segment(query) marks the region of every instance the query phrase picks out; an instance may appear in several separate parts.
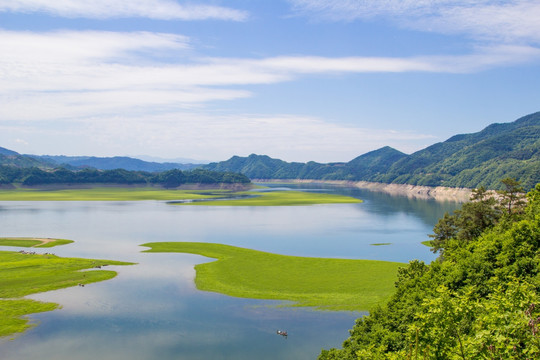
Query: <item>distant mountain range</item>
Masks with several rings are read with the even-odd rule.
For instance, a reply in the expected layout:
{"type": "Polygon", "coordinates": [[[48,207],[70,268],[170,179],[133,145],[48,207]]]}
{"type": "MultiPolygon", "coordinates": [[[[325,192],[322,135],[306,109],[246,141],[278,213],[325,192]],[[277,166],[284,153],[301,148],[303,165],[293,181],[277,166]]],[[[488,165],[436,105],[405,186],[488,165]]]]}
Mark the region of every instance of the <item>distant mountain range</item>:
{"type": "Polygon", "coordinates": [[[4,165],[20,167],[38,167],[44,169],[62,167],[72,170],[87,168],[92,168],[100,170],[107,170],[122,169],[130,171],[160,172],[174,169],[187,170],[193,169],[201,166],[201,164],[166,163],[145,161],[139,159],[128,157],[102,157],[80,156],[73,156],[29,155],[22,155],[14,151],[0,147],[0,165],[4,165]]]}
{"type": "Polygon", "coordinates": [[[482,185],[491,189],[500,188],[502,178],[509,176],[518,179],[527,190],[540,182],[540,111],[523,117],[511,123],[493,124],[478,133],[457,135],[443,142],[435,144],[409,155],[387,146],[364,154],[346,163],[330,163],[326,164],[314,162],[301,163],[297,162],[287,162],[264,155],[251,155],[247,157],[234,156],[228,160],[205,165],[195,164],[161,163],[148,161],[127,157],[111,157],[107,158],[93,157],[51,156],[22,155],[8,149],[0,148],[0,165],[23,167],[55,168],[61,166],[71,169],[92,168],[103,170],[122,169],[134,171],[158,172],[174,169],[188,170],[199,167],[209,170],[241,173],[252,179],[300,179],[364,181],[432,186],[465,187],[474,188],[482,185]]]}
{"type": "Polygon", "coordinates": [[[205,169],[211,170],[239,172],[253,179],[308,179],[364,181],[432,186],[465,187],[474,188],[482,185],[491,189],[498,189],[501,185],[500,180],[505,177],[512,177],[519,180],[527,190],[540,182],[540,111],[510,123],[493,124],[478,133],[457,135],[444,142],[438,143],[409,155],[403,153],[390,147],[385,147],[362,155],[346,163],[335,163],[323,164],[314,162],[302,163],[290,163],[264,156],[253,154],[247,157],[234,156],[227,161],[205,165],[205,169]]]}
{"type": "Polygon", "coordinates": [[[139,159],[128,157],[100,157],[78,156],[57,156],[43,155],[41,156],[33,155],[28,156],[44,161],[49,164],[53,164],[57,166],[66,165],[73,169],[82,168],[93,168],[103,170],[123,169],[131,171],[136,171],[159,172],[175,169],[186,170],[192,169],[200,166],[200,164],[161,163],[156,162],[144,161],[139,159]]]}

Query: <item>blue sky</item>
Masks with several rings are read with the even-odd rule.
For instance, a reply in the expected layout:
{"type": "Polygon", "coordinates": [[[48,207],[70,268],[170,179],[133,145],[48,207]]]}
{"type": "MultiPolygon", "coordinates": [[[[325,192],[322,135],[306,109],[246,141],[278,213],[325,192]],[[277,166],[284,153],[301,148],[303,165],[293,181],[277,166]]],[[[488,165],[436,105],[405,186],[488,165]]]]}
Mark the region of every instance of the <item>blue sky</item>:
{"type": "Polygon", "coordinates": [[[173,0],[0,0],[0,146],[23,153],[108,156],[123,155],[222,161],[233,155],[263,154],[289,161],[348,161],[361,154],[388,145],[408,154],[459,133],[477,132],[493,122],[509,122],[540,109],[540,2],[536,0],[217,0],[185,1],[173,0]]]}

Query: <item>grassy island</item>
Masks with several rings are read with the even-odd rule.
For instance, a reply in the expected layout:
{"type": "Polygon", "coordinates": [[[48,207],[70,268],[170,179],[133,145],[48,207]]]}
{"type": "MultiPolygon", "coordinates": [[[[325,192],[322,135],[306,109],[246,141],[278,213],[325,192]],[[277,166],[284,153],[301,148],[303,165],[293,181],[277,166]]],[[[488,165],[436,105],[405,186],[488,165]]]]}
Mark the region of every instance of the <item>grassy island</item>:
{"type": "Polygon", "coordinates": [[[0,246],[26,247],[31,247],[48,248],[68,244],[73,242],[72,240],[60,239],[43,238],[21,237],[11,237],[7,238],[0,238],[0,246]]]}
{"type": "Polygon", "coordinates": [[[199,190],[169,190],[152,187],[92,187],[94,188],[62,189],[47,190],[39,189],[20,189],[0,190],[0,201],[125,201],[158,200],[170,201],[176,205],[234,206],[286,206],[341,203],[361,203],[359,199],[341,195],[298,191],[271,191],[265,192],[235,191],[223,189],[199,190]]]}
{"type": "MultiPolygon", "coordinates": [[[[116,272],[107,270],[81,271],[109,265],[129,265],[130,263],[114,261],[73,258],[63,258],[50,254],[43,255],[25,251],[18,252],[0,251],[0,337],[22,332],[32,326],[24,316],[29,314],[54,310],[60,306],[54,303],[47,303],[21,298],[28,295],[53,290],[92,283],[110,279],[116,276],[116,272]]],[[[11,241],[17,241],[29,245],[32,239],[17,239],[11,241]]]]}
{"type": "Polygon", "coordinates": [[[227,190],[169,190],[153,187],[92,187],[88,188],[74,188],[52,189],[48,190],[33,188],[21,188],[5,190],[0,190],[0,201],[128,201],[151,200],[191,200],[215,198],[226,196],[231,192],[227,190]]]}
{"type": "Polygon", "coordinates": [[[401,263],[379,261],[300,257],[275,254],[220,244],[181,242],[160,242],[141,245],[152,248],[144,252],[175,252],[196,254],[217,259],[217,261],[195,265],[196,273],[195,283],[199,290],[217,292],[237,297],[294,301],[296,306],[309,306],[324,310],[367,310],[388,298],[393,291],[398,267],[406,265],[401,263]]]}
{"type": "Polygon", "coordinates": [[[177,205],[192,205],[215,206],[296,206],[322,204],[357,203],[361,203],[363,201],[352,197],[334,194],[296,191],[278,191],[256,192],[245,191],[247,192],[239,192],[231,194],[226,198],[222,199],[213,199],[181,203],[177,205]]]}

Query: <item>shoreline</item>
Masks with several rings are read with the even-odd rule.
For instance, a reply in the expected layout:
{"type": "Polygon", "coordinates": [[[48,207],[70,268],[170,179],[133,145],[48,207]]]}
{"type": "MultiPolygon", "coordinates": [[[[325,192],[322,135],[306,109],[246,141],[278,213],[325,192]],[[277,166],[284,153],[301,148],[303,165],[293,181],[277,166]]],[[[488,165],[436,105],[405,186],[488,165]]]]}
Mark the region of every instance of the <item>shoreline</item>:
{"type": "Polygon", "coordinates": [[[327,184],[339,186],[355,187],[372,191],[387,193],[391,195],[404,196],[409,198],[426,199],[433,199],[437,201],[449,201],[462,203],[469,201],[472,191],[471,189],[465,188],[437,187],[421,186],[406,184],[390,184],[361,181],[333,180],[292,179],[251,179],[255,183],[283,183],[306,184],[327,184]]]}

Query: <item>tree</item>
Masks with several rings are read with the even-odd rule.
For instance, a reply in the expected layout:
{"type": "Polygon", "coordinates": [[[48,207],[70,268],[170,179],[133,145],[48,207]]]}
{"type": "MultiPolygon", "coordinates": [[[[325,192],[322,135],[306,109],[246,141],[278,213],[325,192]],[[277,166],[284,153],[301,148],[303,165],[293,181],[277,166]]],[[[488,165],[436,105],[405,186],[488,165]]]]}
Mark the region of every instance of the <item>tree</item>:
{"type": "Polygon", "coordinates": [[[523,188],[520,184],[520,182],[512,178],[508,177],[500,181],[504,184],[504,189],[497,192],[502,198],[501,204],[506,210],[507,215],[510,216],[514,214],[518,214],[522,213],[525,205],[526,204],[525,199],[526,195],[523,190],[523,188]]]}
{"type": "Polygon", "coordinates": [[[162,174],[161,181],[164,187],[167,188],[175,188],[185,183],[186,177],[182,171],[177,169],[173,169],[162,174]]]}
{"type": "Polygon", "coordinates": [[[457,210],[451,215],[447,213],[438,221],[433,230],[435,234],[427,235],[433,239],[432,248],[432,252],[443,252],[447,242],[451,239],[470,241],[476,238],[484,231],[494,226],[498,221],[502,215],[495,198],[489,194],[483,186],[473,190],[470,201],[462,205],[462,208],[457,210]]]}
{"type": "Polygon", "coordinates": [[[442,245],[441,257],[427,266],[415,260],[398,271],[398,279],[395,292],[387,302],[371,310],[369,315],[357,320],[342,348],[322,351],[318,360],[401,359],[451,360],[462,359],[540,359],[540,183],[528,195],[528,203],[517,217],[516,198],[510,197],[512,216],[506,216],[508,202],[503,209],[498,201],[493,202],[490,195],[481,189],[473,194],[472,201],[463,205],[460,210],[451,215],[447,214],[437,225],[435,231],[442,245]],[[483,232],[476,233],[473,225],[484,226],[483,232]]]}

